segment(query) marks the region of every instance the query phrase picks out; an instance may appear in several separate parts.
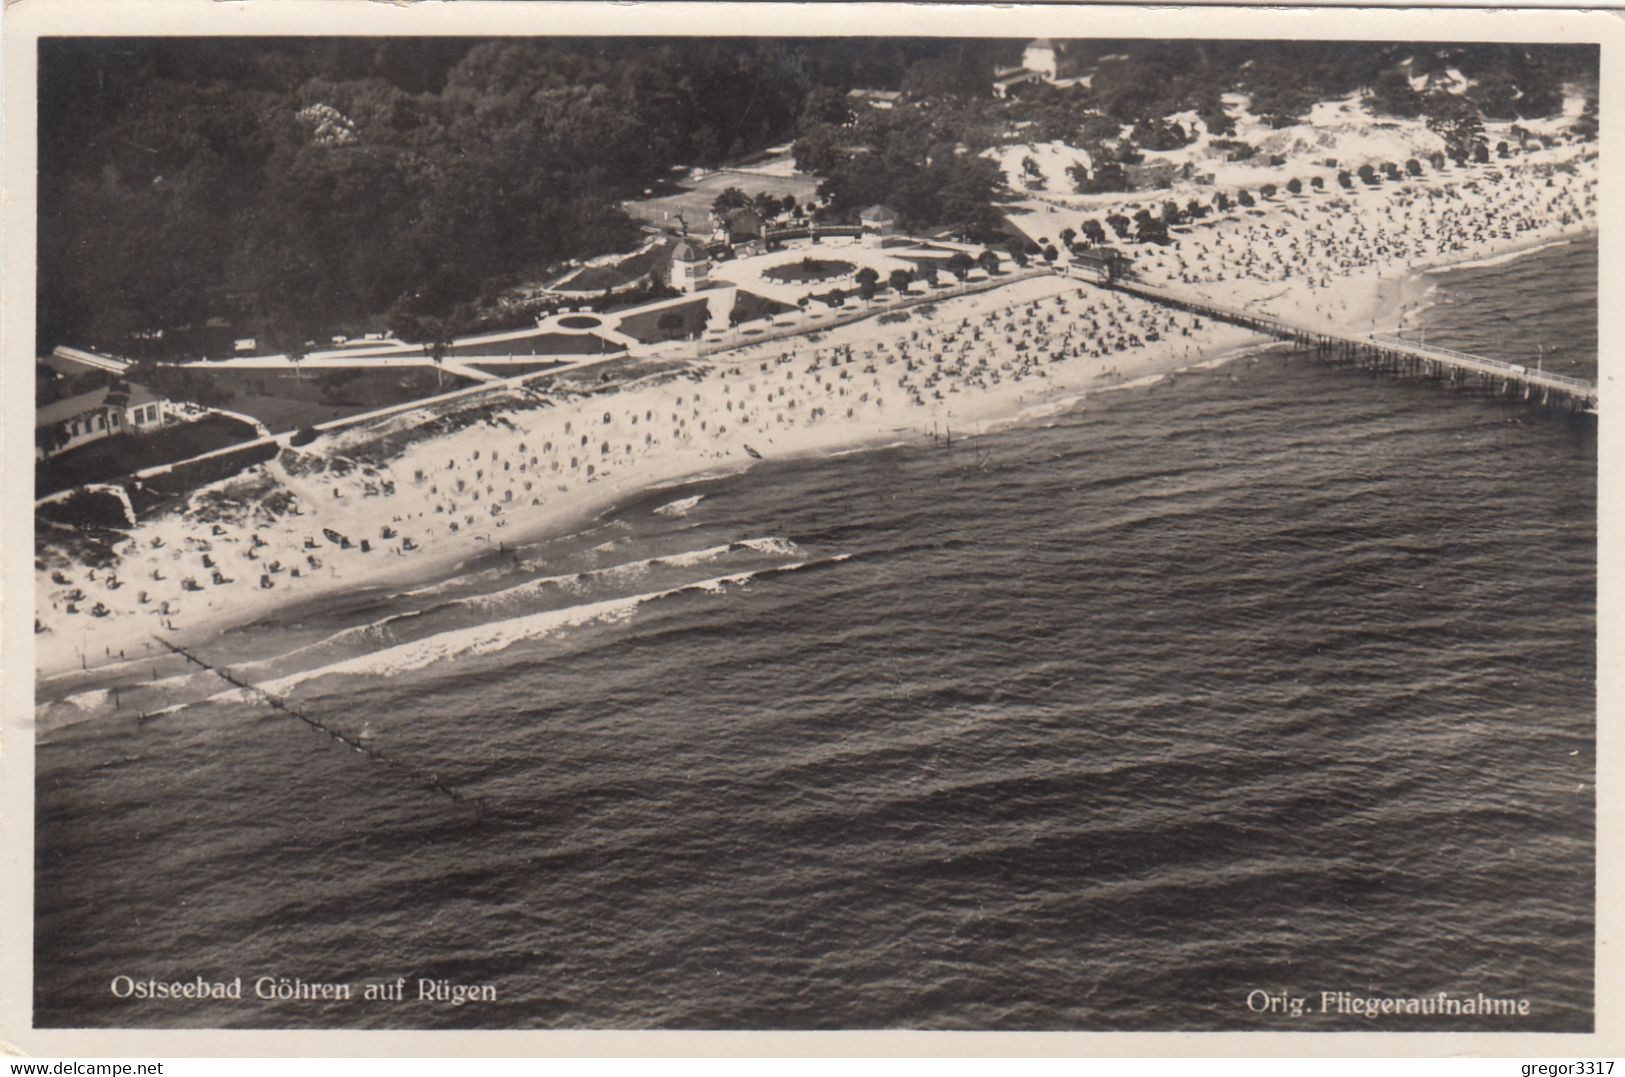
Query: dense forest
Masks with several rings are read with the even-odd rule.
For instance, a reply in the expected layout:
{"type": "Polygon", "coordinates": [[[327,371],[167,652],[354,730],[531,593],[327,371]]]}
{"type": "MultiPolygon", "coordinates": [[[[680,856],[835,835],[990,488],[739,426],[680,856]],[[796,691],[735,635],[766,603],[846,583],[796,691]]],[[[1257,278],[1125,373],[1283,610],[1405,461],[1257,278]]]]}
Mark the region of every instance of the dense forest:
{"type": "Polygon", "coordinates": [[[1160,117],[1193,107],[1213,131],[1225,130],[1224,92],[1245,91],[1270,122],[1293,123],[1318,99],[1364,90],[1378,109],[1402,117],[1451,113],[1450,123],[1548,114],[1560,106],[1564,81],[1597,79],[1595,47],[1109,42],[1074,43],[1074,58],[1095,73],[1091,85],[995,102],[990,92],[995,66],[1018,59],[1022,43],[935,39],[385,39],[78,39],[43,40],[40,49],[38,348],[66,342],[118,350],[162,329],[169,343],[213,319],[278,348],[297,350],[330,330],[407,329],[483,301],[523,276],[636,243],[637,227],[617,206],[682,165],[713,165],[795,138],[798,163],[822,176],[823,215],[843,219],[873,200],[895,204],[911,227],[951,226],[973,235],[996,229],[1002,176],[979,152],[1030,120],[1029,137],[1092,139],[1091,125],[1135,123],[1137,140],[1155,146],[1186,137],[1160,117]],[[851,87],[902,89],[911,107],[854,115],[844,94],[851,87]],[[1440,74],[1454,67],[1475,82],[1466,96],[1414,91],[1404,74],[1440,74]]]}
{"type": "Polygon", "coordinates": [[[39,344],[67,341],[117,348],[133,334],[224,320],[290,349],[330,327],[443,315],[519,272],[627,246],[637,231],[615,204],[679,164],[713,164],[792,136],[803,95],[814,84],[896,83],[920,47],[908,42],[876,42],[857,48],[788,41],[145,40],[57,39],[41,44],[40,133],[39,344]]]}

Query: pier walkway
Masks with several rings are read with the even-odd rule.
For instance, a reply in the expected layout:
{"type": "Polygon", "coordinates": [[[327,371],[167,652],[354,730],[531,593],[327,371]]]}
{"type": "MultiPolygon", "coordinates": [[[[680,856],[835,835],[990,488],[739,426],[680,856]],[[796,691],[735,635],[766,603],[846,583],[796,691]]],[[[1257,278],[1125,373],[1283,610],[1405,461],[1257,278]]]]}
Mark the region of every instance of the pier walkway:
{"type": "Polygon", "coordinates": [[[1598,404],[1598,388],[1593,382],[1388,335],[1347,334],[1296,323],[1271,315],[1224,306],[1207,298],[1154,285],[1127,274],[1118,274],[1103,285],[1147,300],[1258,331],[1303,346],[1332,361],[1356,363],[1370,369],[1461,383],[1474,381],[1504,395],[1538,399],[1541,403],[1595,415],[1598,404]]]}

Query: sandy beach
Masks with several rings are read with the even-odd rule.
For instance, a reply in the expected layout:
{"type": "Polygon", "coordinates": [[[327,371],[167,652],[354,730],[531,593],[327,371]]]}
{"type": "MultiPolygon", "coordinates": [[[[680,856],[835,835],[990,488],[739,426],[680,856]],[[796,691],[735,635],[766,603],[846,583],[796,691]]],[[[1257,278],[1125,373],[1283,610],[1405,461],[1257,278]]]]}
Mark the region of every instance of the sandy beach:
{"type": "MultiPolygon", "coordinates": [[[[948,437],[958,439],[1178,371],[1266,339],[1060,275],[1047,274],[806,335],[740,347],[691,362],[687,369],[587,392],[506,389],[332,433],[192,495],[185,506],[139,522],[117,548],[117,562],[93,570],[43,553],[36,568],[36,669],[41,678],[162,654],[156,635],[178,645],[206,642],[225,627],[249,624],[270,610],[367,587],[403,587],[449,574],[462,562],[576,528],[639,491],[774,460],[948,437]]],[[[1402,319],[1406,283],[1427,269],[1490,259],[1571,237],[1596,225],[1596,161],[1552,151],[1499,169],[1500,181],[1467,170],[1412,183],[1277,199],[1202,223],[1164,248],[1134,247],[1135,268],[1144,279],[1224,303],[1354,333],[1390,330],[1402,319]],[[1542,167],[1569,160],[1573,171],[1542,167]]]]}

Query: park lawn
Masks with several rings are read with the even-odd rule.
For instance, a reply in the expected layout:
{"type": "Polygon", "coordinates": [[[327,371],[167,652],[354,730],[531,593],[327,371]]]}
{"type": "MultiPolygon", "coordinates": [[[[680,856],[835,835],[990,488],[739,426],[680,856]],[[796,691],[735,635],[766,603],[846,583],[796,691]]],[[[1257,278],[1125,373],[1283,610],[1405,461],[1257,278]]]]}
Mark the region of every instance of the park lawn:
{"type": "Polygon", "coordinates": [[[799,283],[807,281],[821,281],[849,276],[855,268],[853,263],[839,260],[807,258],[801,261],[782,264],[765,270],[762,275],[768,279],[783,283],[799,283]]]}
{"type": "Polygon", "coordinates": [[[665,227],[675,227],[680,215],[690,228],[705,229],[716,197],[729,187],[736,187],[752,198],[761,193],[767,193],[778,199],[789,193],[798,203],[807,203],[815,198],[819,181],[816,176],[796,175],[782,176],[730,171],[724,168],[697,180],[683,182],[678,192],[622,203],[622,208],[629,216],[665,227]]]}
{"type": "Polygon", "coordinates": [[[650,273],[664,271],[675,244],[663,240],[644,251],[637,252],[618,262],[609,265],[585,267],[558,284],[558,290],[572,292],[593,292],[624,287],[647,277],[650,273]]]}
{"type": "Polygon", "coordinates": [[[40,496],[86,483],[107,482],[146,468],[179,461],[210,451],[254,439],[257,435],[253,427],[242,421],[211,413],[196,421],[165,427],[151,433],[114,435],[69,451],[36,466],[36,495],[40,496]]]}
{"type": "Polygon", "coordinates": [[[645,343],[651,343],[683,338],[705,331],[709,317],[709,302],[701,298],[689,302],[653,310],[630,314],[622,317],[617,327],[618,331],[645,343]],[[669,315],[676,315],[682,323],[673,329],[662,328],[659,323],[669,315]]]}
{"type": "Polygon", "coordinates": [[[368,410],[363,406],[327,404],[267,395],[241,394],[233,397],[228,409],[257,418],[272,433],[282,433],[303,426],[324,423],[368,410]]]}
{"type": "Polygon", "coordinates": [[[741,289],[736,294],[736,299],[732,313],[738,322],[747,322],[775,316],[779,314],[794,311],[797,307],[741,289]]]}
{"type": "MultiPolygon", "coordinates": [[[[561,361],[541,361],[535,362],[501,363],[484,363],[474,362],[467,365],[475,369],[503,378],[516,377],[523,374],[538,373],[568,365],[561,361]]],[[[614,349],[619,351],[624,349],[614,349]]]]}
{"type": "Polygon", "coordinates": [[[938,256],[911,251],[897,253],[896,256],[915,265],[920,269],[934,269],[943,274],[950,273],[947,264],[952,252],[938,256]]]}
{"type": "Polygon", "coordinates": [[[475,342],[452,348],[447,353],[459,357],[536,355],[534,356],[607,354],[625,351],[625,346],[590,333],[541,332],[531,336],[496,342],[475,342]]]}
{"type": "Polygon", "coordinates": [[[203,369],[209,378],[232,395],[221,407],[255,417],[275,434],[453,390],[472,384],[468,380],[443,371],[438,379],[435,370],[425,366],[305,370],[297,377],[289,371],[241,369],[203,369]]]}

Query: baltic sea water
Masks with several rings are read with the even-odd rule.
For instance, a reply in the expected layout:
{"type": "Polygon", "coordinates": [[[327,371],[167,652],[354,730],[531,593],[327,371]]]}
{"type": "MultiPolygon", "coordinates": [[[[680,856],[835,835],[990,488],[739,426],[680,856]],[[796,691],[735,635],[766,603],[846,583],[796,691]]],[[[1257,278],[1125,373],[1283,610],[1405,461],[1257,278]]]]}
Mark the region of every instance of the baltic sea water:
{"type": "MultiPolygon", "coordinates": [[[[35,1020],[40,1026],[279,1027],[1588,1030],[1592,1021],[1594,914],[1596,427],[1479,394],[1332,367],[1277,349],[969,440],[776,465],[644,495],[574,534],[402,595],[369,594],[227,635],[209,649],[220,661],[281,632],[305,648],[247,669],[336,726],[480,799],[477,814],[209,680],[166,668],[158,684],[41,703],[37,757],[35,1020]],[[381,1002],[136,1002],[109,992],[119,974],[163,980],[265,975],[350,983],[429,979],[495,986],[496,1003],[381,1002]],[[1529,1017],[1491,1019],[1258,1014],[1246,1002],[1253,993],[1527,997],[1529,1017]]],[[[1595,378],[1596,243],[1587,241],[1439,276],[1407,331],[1438,343],[1595,378]]]]}

